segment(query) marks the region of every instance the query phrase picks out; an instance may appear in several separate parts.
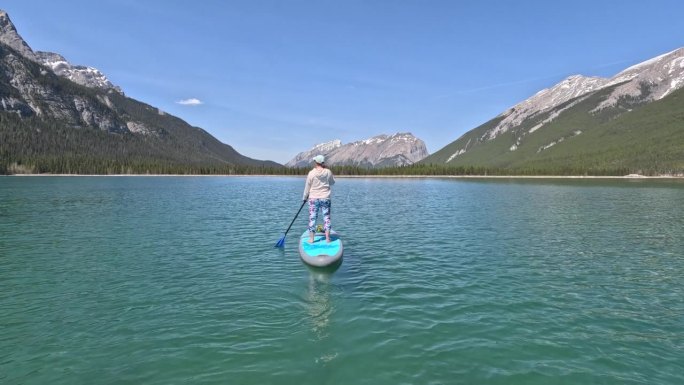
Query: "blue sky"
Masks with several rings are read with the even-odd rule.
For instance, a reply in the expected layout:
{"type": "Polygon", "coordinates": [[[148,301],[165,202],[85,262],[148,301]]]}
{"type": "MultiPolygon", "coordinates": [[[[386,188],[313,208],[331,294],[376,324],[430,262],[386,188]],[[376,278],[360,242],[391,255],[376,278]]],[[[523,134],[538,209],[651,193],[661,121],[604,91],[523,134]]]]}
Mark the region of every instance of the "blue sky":
{"type": "Polygon", "coordinates": [[[58,52],[73,64],[89,65],[100,69],[129,96],[159,108],[202,128],[248,157],[285,162],[316,144],[339,138],[345,143],[381,134],[409,132],[424,140],[432,153],[512,106],[574,74],[608,77],[631,65],[684,46],[683,24],[684,2],[657,0],[646,1],[576,0],[571,2],[537,1],[462,1],[415,0],[262,1],[89,0],[55,1],[4,0],[1,6],[10,16],[21,35],[34,50],[58,52]]]}

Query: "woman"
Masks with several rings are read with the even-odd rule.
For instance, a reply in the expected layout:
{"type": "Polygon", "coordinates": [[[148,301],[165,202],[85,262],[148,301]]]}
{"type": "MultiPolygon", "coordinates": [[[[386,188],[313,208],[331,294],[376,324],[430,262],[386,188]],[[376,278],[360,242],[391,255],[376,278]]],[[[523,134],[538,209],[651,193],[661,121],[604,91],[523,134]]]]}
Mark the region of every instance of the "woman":
{"type": "Polygon", "coordinates": [[[325,165],[325,157],[322,155],[318,155],[313,158],[315,166],[308,174],[303,195],[303,200],[309,202],[309,224],[308,228],[310,235],[309,243],[313,243],[315,231],[316,222],[319,208],[322,212],[324,221],[324,228],[326,241],[330,242],[330,234],[331,224],[330,220],[331,202],[331,187],[335,182],[333,174],[325,165]]]}

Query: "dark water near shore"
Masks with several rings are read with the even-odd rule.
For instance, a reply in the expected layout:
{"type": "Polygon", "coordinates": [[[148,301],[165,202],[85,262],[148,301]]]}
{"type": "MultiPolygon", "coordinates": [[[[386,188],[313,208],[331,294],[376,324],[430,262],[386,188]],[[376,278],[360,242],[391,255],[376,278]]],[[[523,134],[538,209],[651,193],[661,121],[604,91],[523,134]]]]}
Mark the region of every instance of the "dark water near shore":
{"type": "Polygon", "coordinates": [[[333,200],[333,226],[345,239],[345,260],[336,271],[311,270],[300,262],[295,241],[306,225],[303,210],[281,251],[273,247],[299,208],[303,178],[232,177],[2,177],[0,183],[0,384],[617,384],[684,384],[684,182],[680,180],[504,180],[424,179],[338,179],[333,200]]]}

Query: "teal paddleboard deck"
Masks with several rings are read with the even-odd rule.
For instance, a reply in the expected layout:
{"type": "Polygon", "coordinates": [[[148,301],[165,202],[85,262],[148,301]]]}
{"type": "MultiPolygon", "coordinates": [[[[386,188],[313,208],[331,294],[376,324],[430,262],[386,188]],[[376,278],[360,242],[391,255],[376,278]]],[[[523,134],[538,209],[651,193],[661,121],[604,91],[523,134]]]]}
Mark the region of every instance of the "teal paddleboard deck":
{"type": "Polygon", "coordinates": [[[299,250],[302,261],[309,265],[319,267],[323,267],[331,265],[338,261],[342,258],[343,250],[343,245],[340,236],[333,230],[330,234],[331,242],[327,242],[324,233],[315,233],[314,239],[314,243],[309,243],[310,232],[306,231],[301,236],[299,242],[299,250]]]}

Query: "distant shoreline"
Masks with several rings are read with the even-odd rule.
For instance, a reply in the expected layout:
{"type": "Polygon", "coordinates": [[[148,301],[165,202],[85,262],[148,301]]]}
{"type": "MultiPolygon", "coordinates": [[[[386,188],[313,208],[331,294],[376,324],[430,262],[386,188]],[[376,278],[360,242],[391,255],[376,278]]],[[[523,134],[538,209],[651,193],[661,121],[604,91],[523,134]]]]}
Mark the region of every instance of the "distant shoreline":
{"type": "MultiPolygon", "coordinates": [[[[499,179],[684,179],[684,175],[671,175],[649,176],[634,174],[620,176],[567,176],[543,175],[437,175],[335,175],[336,178],[367,178],[390,179],[499,179]]],[[[304,178],[306,175],[281,175],[263,174],[245,175],[223,174],[202,175],[198,174],[12,174],[10,175],[0,175],[0,176],[21,177],[285,177],[304,178]]]]}

